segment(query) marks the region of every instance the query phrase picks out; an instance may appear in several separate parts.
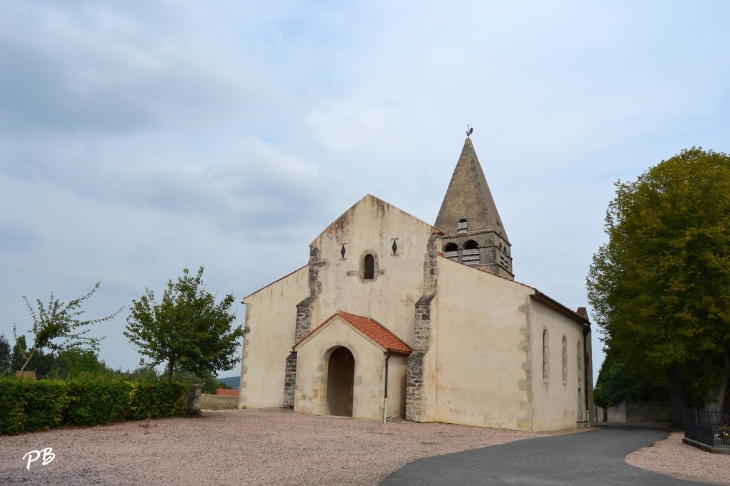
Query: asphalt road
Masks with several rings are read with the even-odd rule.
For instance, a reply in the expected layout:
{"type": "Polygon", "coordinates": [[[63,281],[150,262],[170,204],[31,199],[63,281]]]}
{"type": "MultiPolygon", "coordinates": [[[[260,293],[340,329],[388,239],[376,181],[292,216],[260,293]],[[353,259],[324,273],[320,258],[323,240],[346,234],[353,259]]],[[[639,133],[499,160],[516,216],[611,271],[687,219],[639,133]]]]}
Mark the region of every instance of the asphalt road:
{"type": "Polygon", "coordinates": [[[538,485],[542,486],[563,485],[624,485],[673,486],[707,484],[699,482],[678,479],[625,464],[624,457],[630,453],[667,437],[668,431],[651,427],[615,425],[594,431],[572,434],[522,440],[501,445],[421,459],[410,464],[390,475],[382,482],[383,486],[434,485],[538,485]]]}

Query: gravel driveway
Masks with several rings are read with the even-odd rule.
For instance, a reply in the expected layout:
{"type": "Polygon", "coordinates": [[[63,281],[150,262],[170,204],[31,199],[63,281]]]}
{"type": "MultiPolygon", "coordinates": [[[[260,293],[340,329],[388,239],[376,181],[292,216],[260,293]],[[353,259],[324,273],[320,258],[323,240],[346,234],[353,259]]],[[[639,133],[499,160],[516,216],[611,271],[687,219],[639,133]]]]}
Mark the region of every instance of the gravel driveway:
{"type": "Polygon", "coordinates": [[[629,455],[625,459],[628,464],[662,473],[693,478],[714,483],[730,485],[730,455],[709,453],[682,443],[684,432],[673,432],[666,440],[660,441],[649,447],[644,448],[629,455]]]}
{"type": "Polygon", "coordinates": [[[419,458],[494,445],[539,436],[533,433],[443,424],[424,424],[405,422],[383,424],[378,422],[297,414],[278,409],[204,411],[202,418],[182,418],[143,422],[127,422],[87,428],[66,428],[17,436],[0,436],[0,483],[71,485],[99,484],[252,485],[303,485],[378,484],[389,474],[419,458]],[[56,458],[44,467],[39,460],[27,467],[22,455],[40,449],[51,447],[56,458]]]}

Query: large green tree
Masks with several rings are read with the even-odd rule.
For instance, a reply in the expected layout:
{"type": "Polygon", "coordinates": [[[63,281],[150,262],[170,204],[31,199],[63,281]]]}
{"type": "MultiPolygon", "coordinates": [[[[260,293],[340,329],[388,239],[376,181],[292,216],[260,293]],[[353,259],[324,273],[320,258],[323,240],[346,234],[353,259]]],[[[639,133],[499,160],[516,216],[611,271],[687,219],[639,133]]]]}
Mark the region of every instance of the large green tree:
{"type": "Polygon", "coordinates": [[[169,281],[160,303],[156,302],[154,294],[149,288],[139,301],[133,301],[125,334],[147,360],[141,359],[141,366],[155,366],[166,362],[167,381],[171,382],[174,370],[183,369],[199,376],[232,368],[240,359],[233,356],[244,332],[241,326],[232,327],[236,317],[235,312],[230,311],[235,299],[231,293],[216,304],[214,295],[207,291],[202,281],[203,267],[200,268],[196,276],[191,276],[186,268],[176,282],[169,281]]]}
{"type": "MultiPolygon", "coordinates": [[[[85,345],[97,352],[100,338],[87,337],[86,334],[90,331],[86,326],[107,321],[116,316],[122,309],[106,317],[97,319],[81,319],[84,312],[81,308],[82,304],[94,294],[99,287],[98,281],[88,294],[67,303],[62,302],[51,293],[48,304],[44,305],[38,298],[35,309],[24,295],[23,298],[34,322],[30,332],[34,335],[33,345],[26,351],[24,339],[22,353],[26,361],[19,371],[23,371],[36,353],[42,352],[43,349],[48,349],[54,352],[59,352],[73,348],[80,348],[85,345]]],[[[21,350],[16,344],[16,349],[21,350]]],[[[19,339],[16,335],[16,343],[19,339]]]]}
{"type": "Polygon", "coordinates": [[[587,280],[589,300],[593,307],[595,320],[604,332],[608,349],[619,354],[633,376],[643,375],[657,382],[663,381],[669,386],[673,424],[682,426],[681,408],[690,402],[711,409],[722,409],[730,368],[730,156],[693,147],[649,169],[634,182],[616,182],[616,198],[610,203],[605,220],[605,230],[610,239],[594,256],[587,280]]]}

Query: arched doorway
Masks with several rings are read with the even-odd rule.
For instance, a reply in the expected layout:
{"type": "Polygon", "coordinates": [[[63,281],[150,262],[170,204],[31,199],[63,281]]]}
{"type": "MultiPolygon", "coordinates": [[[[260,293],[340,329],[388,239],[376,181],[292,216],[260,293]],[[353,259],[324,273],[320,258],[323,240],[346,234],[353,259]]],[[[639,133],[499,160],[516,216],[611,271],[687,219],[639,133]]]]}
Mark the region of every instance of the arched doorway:
{"type": "Polygon", "coordinates": [[[338,347],[331,353],[328,364],[327,391],[327,414],[339,416],[352,416],[353,410],[353,395],[355,362],[354,358],[350,350],[344,347],[338,347]]]}

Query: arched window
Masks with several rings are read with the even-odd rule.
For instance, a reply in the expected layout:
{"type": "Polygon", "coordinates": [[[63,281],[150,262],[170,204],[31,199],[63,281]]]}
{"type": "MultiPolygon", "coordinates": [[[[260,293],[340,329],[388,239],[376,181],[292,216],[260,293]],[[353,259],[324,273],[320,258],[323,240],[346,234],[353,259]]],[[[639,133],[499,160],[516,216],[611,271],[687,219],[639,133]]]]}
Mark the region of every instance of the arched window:
{"type": "Polygon", "coordinates": [[[444,256],[452,260],[458,261],[458,246],[454,243],[448,243],[443,249],[444,256]]]}
{"type": "Polygon", "coordinates": [[[480,262],[480,255],[479,246],[477,242],[473,240],[469,240],[464,244],[464,249],[462,253],[462,262],[468,265],[478,265],[480,262]]]}
{"type": "Polygon", "coordinates": [[[543,380],[548,380],[549,374],[549,357],[548,336],[548,332],[546,328],[543,332],[543,349],[542,366],[543,380]]]}
{"type": "Polygon", "coordinates": [[[372,280],[374,277],[374,258],[372,254],[368,254],[364,257],[363,278],[365,280],[372,280]]]}
{"type": "Polygon", "coordinates": [[[458,221],[457,226],[457,233],[466,233],[468,230],[468,222],[467,218],[463,218],[458,221]]]}
{"type": "Polygon", "coordinates": [[[568,362],[567,353],[567,339],[564,334],[562,341],[562,366],[563,384],[567,383],[567,360],[568,362]]]}

